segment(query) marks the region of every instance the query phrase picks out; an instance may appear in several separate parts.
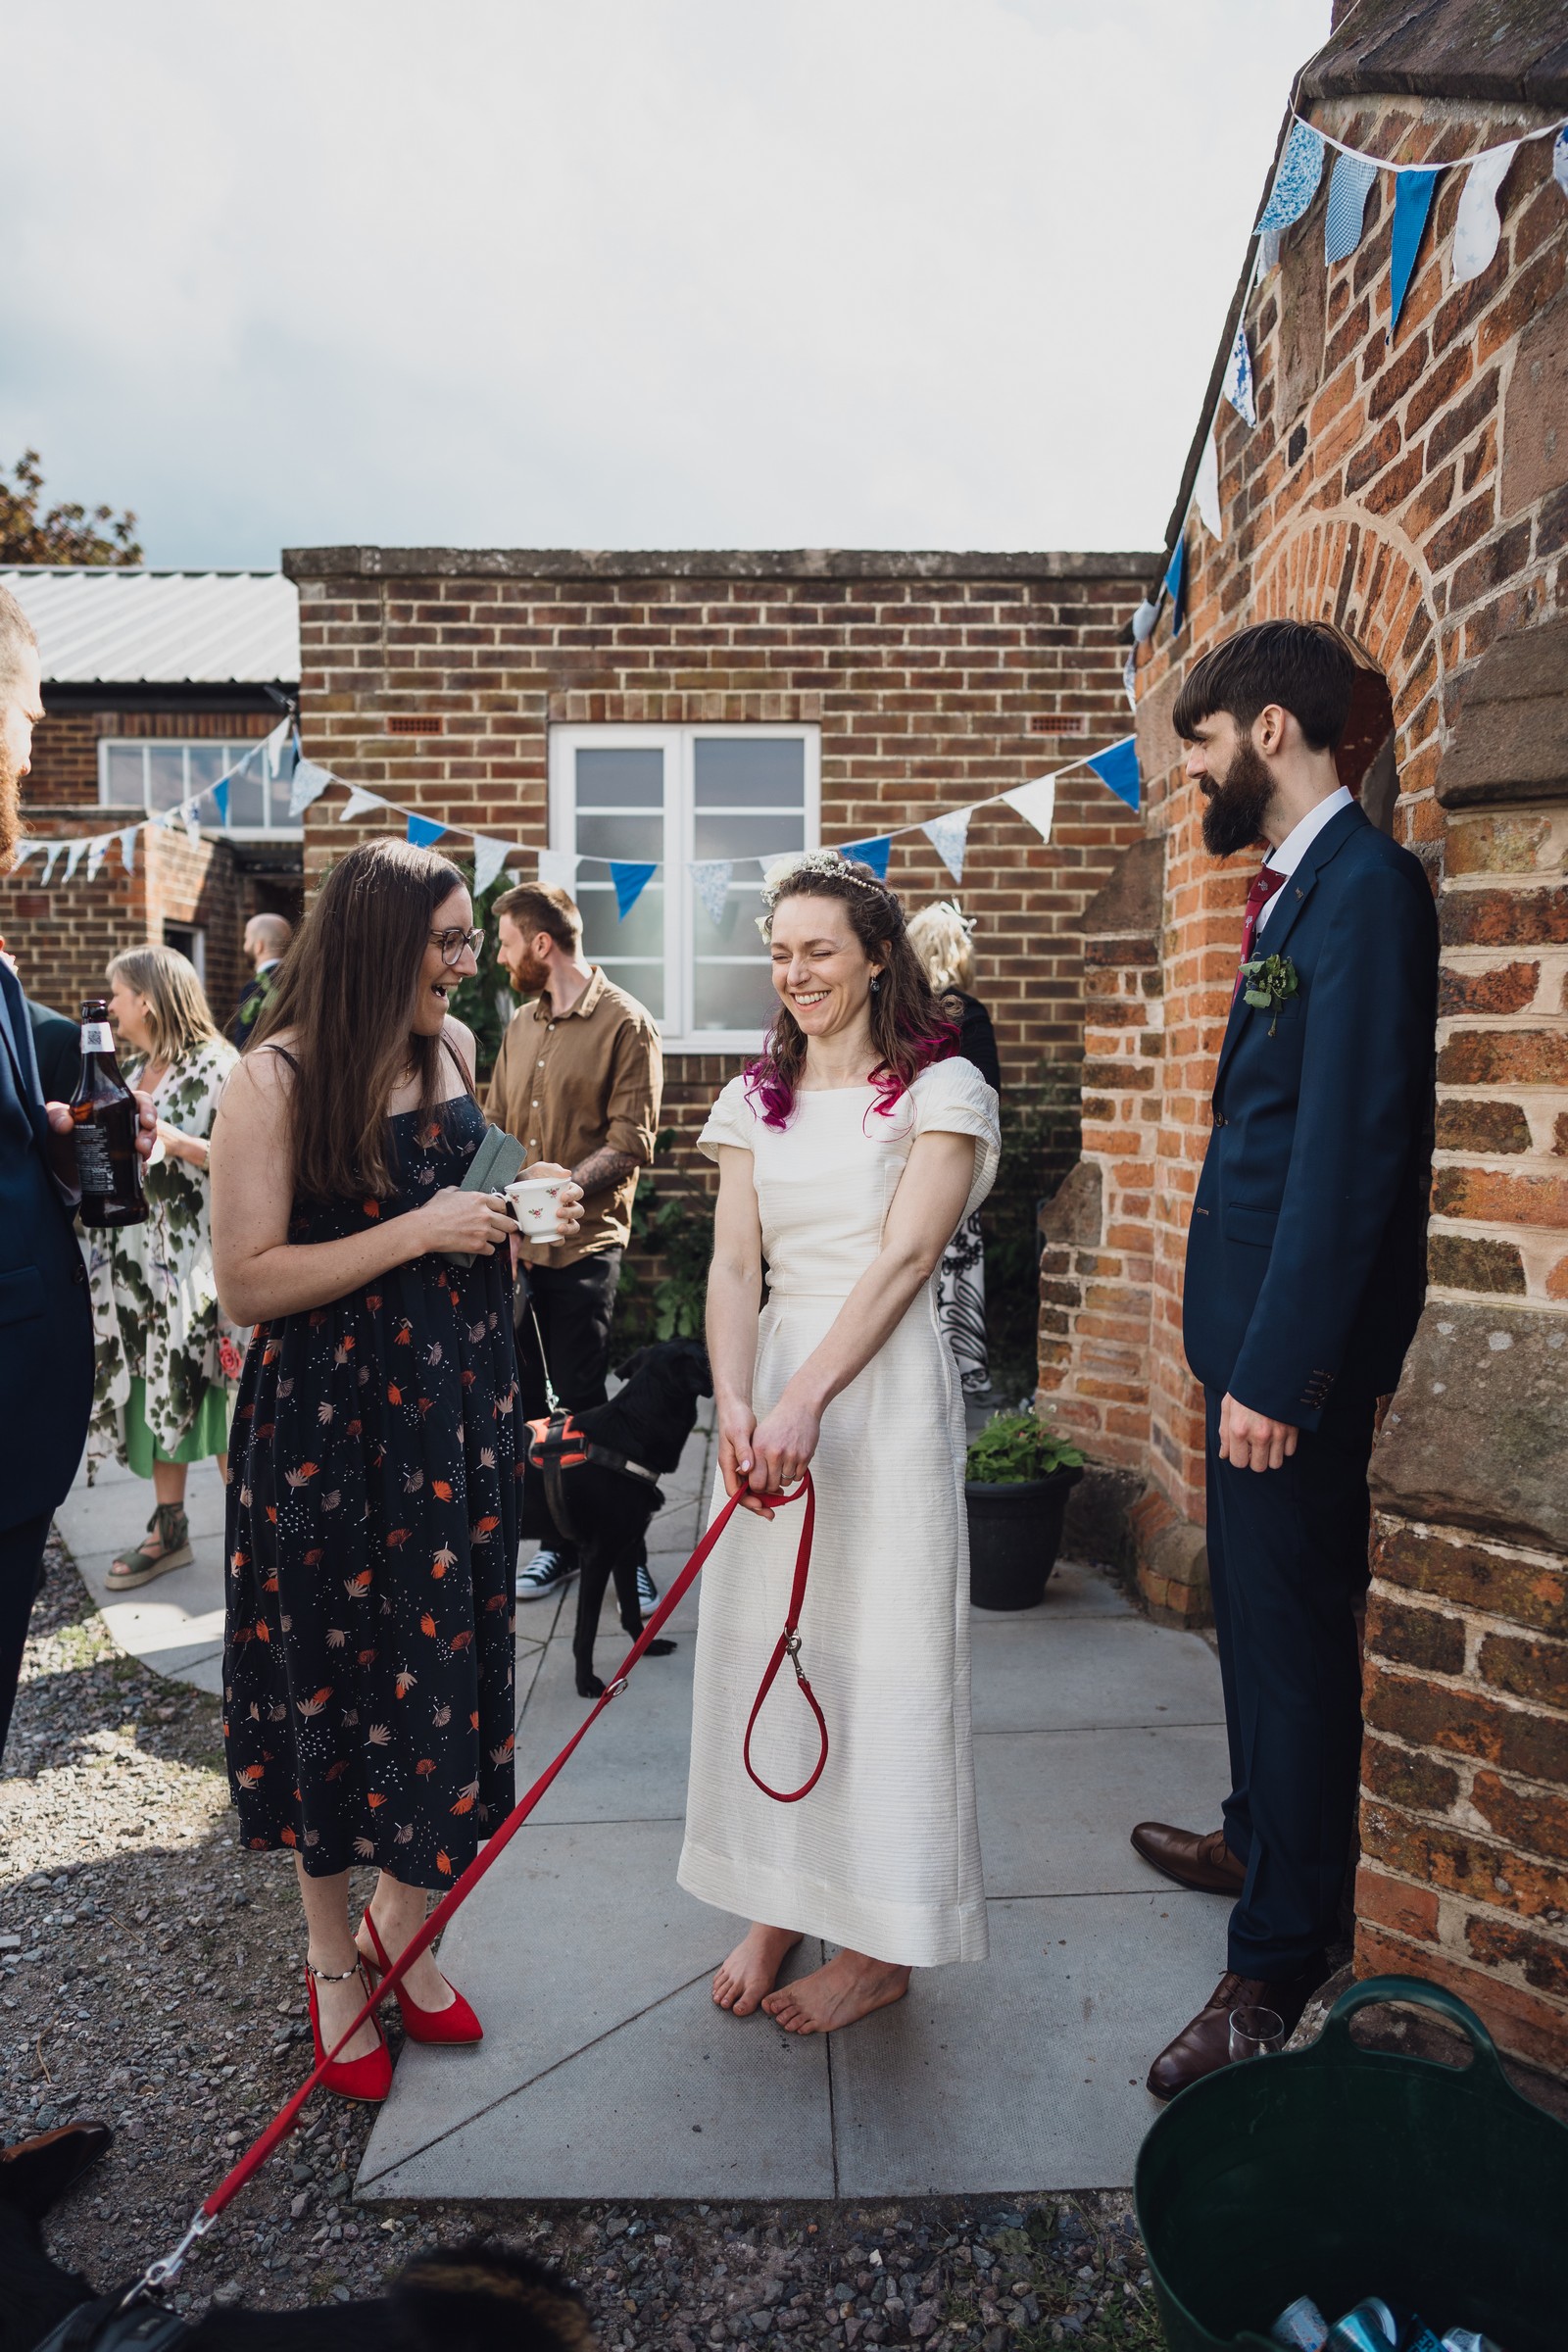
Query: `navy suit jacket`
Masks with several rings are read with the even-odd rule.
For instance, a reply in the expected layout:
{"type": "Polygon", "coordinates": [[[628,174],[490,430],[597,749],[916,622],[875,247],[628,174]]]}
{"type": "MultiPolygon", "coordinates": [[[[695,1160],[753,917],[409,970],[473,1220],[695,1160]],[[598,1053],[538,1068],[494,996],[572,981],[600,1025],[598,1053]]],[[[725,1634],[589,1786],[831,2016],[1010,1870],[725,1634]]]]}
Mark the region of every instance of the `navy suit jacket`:
{"type": "Polygon", "coordinates": [[[25,1001],[15,975],[0,961],[0,1530],[52,1511],[67,1494],[80,1460],[91,1407],[94,1364],[92,1323],[82,1256],[73,1229],[73,1213],[52,1169],[45,1116],[25,1001]]]}
{"type": "Polygon", "coordinates": [[[1299,990],[1274,1013],[1233,1003],[1211,1096],[1213,1124],[1188,1233],[1183,1335],[1189,1366],[1204,1386],[1284,1423],[1315,1429],[1336,1381],[1361,1395],[1392,1392],[1420,1312],[1425,1280],[1425,1227],[1432,1152],[1438,933],[1431,890],[1419,859],[1373,827],[1356,804],[1326,823],[1281,890],[1253,953],[1290,958],[1299,990]]]}

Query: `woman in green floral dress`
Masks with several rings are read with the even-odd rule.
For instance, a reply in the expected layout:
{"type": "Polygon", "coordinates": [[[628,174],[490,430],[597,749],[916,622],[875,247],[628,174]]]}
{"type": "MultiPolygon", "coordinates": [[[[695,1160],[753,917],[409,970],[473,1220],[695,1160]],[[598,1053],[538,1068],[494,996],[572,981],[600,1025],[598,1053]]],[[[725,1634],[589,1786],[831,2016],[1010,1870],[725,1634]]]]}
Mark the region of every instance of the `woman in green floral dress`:
{"type": "Polygon", "coordinates": [[[90,1235],[96,1371],[90,1452],[111,1453],[154,1486],[155,1509],[143,1538],[117,1556],[106,1579],[111,1590],[130,1590],[192,1559],[184,1494],[189,1463],[216,1456],[225,1481],[229,1422],[242,1354],[220,1316],[213,1274],[207,1175],[208,1142],[220,1091],[238,1056],[216,1029],[197,972],[185,956],[160,944],[122,954],[108,968],[109,999],[126,1075],[154,1099],[159,1144],[146,1174],[147,1221],[90,1235]]]}

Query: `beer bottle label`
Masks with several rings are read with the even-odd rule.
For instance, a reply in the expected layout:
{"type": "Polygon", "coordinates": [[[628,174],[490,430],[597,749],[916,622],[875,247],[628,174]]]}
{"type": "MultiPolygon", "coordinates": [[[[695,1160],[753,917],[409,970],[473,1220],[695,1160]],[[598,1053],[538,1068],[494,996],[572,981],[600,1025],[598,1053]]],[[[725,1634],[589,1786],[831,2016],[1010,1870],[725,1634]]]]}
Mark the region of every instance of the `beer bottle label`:
{"type": "Polygon", "coordinates": [[[82,1194],[92,1196],[112,1196],[116,1188],[116,1176],[106,1135],[102,1127],[92,1122],[76,1127],[74,1136],[78,1184],[82,1194]]]}
{"type": "Polygon", "coordinates": [[[80,1033],[80,1051],[82,1054],[102,1053],[109,1054],[115,1051],[114,1037],[111,1025],[106,1022],[82,1022],[80,1033]]]}

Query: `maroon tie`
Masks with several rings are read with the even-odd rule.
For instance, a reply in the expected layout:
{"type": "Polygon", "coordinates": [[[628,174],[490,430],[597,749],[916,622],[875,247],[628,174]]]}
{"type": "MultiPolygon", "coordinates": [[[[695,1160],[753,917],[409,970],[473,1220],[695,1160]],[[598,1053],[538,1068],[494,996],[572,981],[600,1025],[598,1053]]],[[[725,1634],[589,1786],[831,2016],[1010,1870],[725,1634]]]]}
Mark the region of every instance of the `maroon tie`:
{"type": "MultiPolygon", "coordinates": [[[[1258,924],[1263,907],[1286,879],[1284,874],[1265,863],[1253,878],[1246,901],[1241,959],[1243,965],[1250,959],[1258,924]]],[[[1232,999],[1234,1004],[1242,989],[1242,971],[1238,968],[1232,999]]]]}

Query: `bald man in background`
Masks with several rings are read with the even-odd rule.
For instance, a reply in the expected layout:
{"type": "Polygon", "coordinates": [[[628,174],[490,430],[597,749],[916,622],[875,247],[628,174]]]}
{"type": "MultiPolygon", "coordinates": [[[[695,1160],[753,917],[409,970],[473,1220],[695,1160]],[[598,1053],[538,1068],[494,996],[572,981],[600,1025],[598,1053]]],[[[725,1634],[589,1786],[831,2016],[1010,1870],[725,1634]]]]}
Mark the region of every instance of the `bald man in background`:
{"type": "Polygon", "coordinates": [[[246,925],[242,949],[253,969],[253,977],[246,985],[226,1033],[234,1047],[243,1050],[250,1038],[256,1022],[271,993],[273,975],[287,950],[292,937],[292,925],[279,913],[265,911],[252,916],[246,925]]]}

